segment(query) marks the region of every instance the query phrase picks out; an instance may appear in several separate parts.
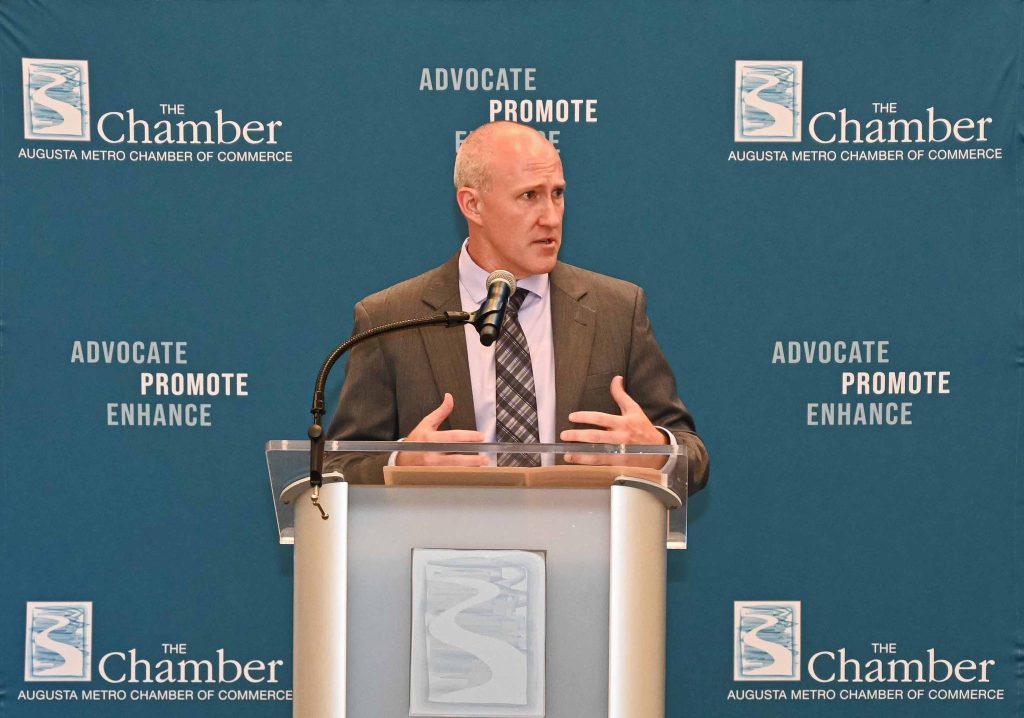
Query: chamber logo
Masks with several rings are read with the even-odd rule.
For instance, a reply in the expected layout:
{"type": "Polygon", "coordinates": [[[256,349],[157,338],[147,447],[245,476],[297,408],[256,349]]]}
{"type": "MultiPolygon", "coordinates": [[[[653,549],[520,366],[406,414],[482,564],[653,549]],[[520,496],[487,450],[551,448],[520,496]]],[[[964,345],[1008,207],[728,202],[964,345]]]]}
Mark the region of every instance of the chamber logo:
{"type": "Polygon", "coordinates": [[[734,601],[734,681],[796,681],[800,679],[800,601],[734,601]]]}
{"type": "Polygon", "coordinates": [[[26,614],[26,636],[25,681],[91,681],[92,624],[92,602],[28,602],[26,614]]]}
{"type": "Polygon", "coordinates": [[[70,141],[86,141],[90,140],[88,62],[83,60],[56,60],[23,58],[24,135],[26,139],[70,141]]]}
{"type": "Polygon", "coordinates": [[[802,61],[738,61],[736,63],[735,90],[735,142],[799,142],[801,137],[802,73],[802,61]]]}

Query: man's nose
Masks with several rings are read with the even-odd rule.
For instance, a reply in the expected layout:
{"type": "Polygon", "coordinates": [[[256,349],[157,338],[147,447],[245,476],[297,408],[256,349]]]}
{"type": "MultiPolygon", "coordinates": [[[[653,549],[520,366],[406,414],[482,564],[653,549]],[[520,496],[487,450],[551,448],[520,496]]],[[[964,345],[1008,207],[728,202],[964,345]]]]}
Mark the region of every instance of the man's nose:
{"type": "Polygon", "coordinates": [[[553,198],[549,196],[544,200],[538,222],[541,226],[554,227],[561,224],[563,213],[563,206],[553,198]]]}

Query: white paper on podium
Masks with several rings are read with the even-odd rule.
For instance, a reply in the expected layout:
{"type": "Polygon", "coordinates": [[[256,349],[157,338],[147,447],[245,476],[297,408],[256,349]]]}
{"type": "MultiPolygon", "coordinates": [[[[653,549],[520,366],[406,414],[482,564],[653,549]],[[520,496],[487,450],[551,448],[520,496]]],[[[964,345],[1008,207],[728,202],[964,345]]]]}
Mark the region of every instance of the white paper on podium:
{"type": "Polygon", "coordinates": [[[476,550],[414,549],[412,565],[412,626],[410,692],[410,716],[477,716],[481,717],[544,716],[545,561],[542,553],[517,550],[476,550]]]}

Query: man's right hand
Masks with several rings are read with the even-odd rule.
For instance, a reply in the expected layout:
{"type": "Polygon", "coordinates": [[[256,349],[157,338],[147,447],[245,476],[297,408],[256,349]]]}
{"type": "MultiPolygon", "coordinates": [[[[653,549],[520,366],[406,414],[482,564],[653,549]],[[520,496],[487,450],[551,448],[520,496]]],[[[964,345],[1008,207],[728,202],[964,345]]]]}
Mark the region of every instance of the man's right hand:
{"type": "MultiPolygon", "coordinates": [[[[440,430],[439,428],[451,413],[454,407],[454,400],[451,394],[445,393],[442,403],[434,410],[425,416],[404,440],[412,442],[447,443],[476,442],[482,443],[485,437],[481,432],[466,430],[440,430]]],[[[395,459],[395,466],[483,466],[487,464],[487,458],[479,454],[465,454],[434,452],[399,452],[395,459]]]]}

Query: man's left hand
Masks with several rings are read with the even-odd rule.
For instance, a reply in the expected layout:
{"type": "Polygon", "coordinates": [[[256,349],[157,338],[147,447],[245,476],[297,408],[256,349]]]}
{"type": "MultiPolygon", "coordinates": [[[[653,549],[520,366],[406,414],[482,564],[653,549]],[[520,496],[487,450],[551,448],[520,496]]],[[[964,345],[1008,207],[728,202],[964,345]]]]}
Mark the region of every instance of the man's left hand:
{"type": "Polygon", "coordinates": [[[593,425],[602,428],[596,429],[569,429],[561,432],[560,439],[565,442],[574,442],[616,444],[663,445],[669,443],[666,435],[652,424],[639,404],[625,392],[623,376],[614,376],[610,386],[611,395],[621,411],[621,415],[615,415],[602,412],[588,411],[573,412],[569,416],[570,422],[593,425]]]}

